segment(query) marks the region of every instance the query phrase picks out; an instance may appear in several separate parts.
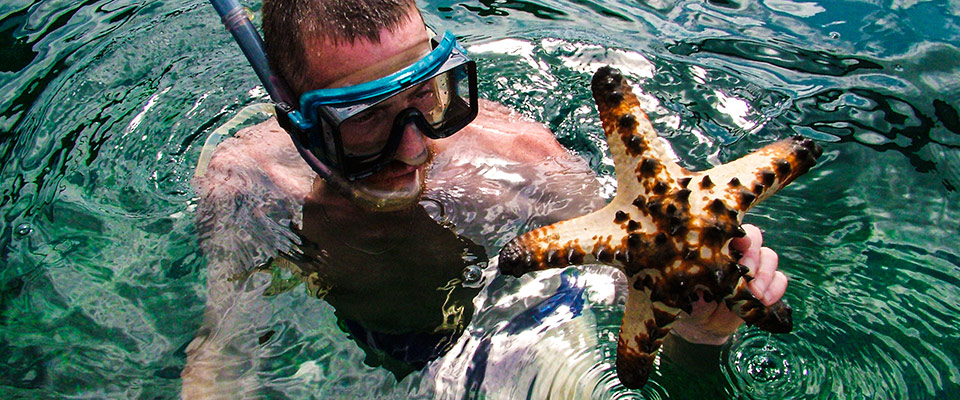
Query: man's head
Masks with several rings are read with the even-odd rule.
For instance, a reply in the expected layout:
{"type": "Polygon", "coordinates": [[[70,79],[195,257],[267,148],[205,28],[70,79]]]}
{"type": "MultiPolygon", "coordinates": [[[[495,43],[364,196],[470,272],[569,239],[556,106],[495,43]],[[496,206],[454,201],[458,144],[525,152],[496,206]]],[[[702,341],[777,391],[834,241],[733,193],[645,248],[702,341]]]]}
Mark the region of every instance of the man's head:
{"type": "Polygon", "coordinates": [[[337,56],[335,46],[364,42],[380,45],[383,32],[395,32],[411,25],[420,31],[424,26],[418,8],[413,0],[265,0],[263,6],[263,22],[264,40],[271,68],[282,76],[298,98],[305,91],[329,86],[323,77],[315,76],[319,72],[312,69],[318,61],[325,66],[333,64],[322,61],[337,56]]]}
{"type": "MultiPolygon", "coordinates": [[[[432,48],[429,35],[414,1],[401,0],[265,0],[264,5],[264,37],[270,64],[285,80],[297,97],[318,89],[346,88],[385,77],[413,64],[430,52],[432,48]]],[[[378,167],[377,172],[349,184],[352,190],[361,192],[361,205],[377,209],[398,209],[414,204],[422,192],[426,166],[431,156],[431,140],[423,135],[415,124],[406,124],[394,145],[395,151],[387,164],[378,167]]],[[[329,138],[324,146],[343,148],[350,145],[349,140],[342,135],[337,137],[338,143],[329,138]]],[[[411,106],[399,95],[394,101],[397,110],[411,106]]],[[[376,134],[359,135],[360,148],[363,142],[376,134]]],[[[388,117],[388,125],[394,120],[392,115],[388,117]]]]}

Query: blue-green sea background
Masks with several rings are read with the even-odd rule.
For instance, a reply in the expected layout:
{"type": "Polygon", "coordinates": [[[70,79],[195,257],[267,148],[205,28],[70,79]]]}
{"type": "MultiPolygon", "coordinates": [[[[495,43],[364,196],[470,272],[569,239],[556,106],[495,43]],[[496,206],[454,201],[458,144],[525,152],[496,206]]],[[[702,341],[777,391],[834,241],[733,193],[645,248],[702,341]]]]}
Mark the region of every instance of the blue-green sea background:
{"type": "MultiPolygon", "coordinates": [[[[550,126],[565,146],[586,158],[601,176],[613,173],[588,88],[591,61],[626,57],[654,73],[628,72],[655,107],[647,111],[689,168],[706,168],[783,137],[800,134],[820,140],[825,150],[817,168],[750,212],[746,221],[763,227],[766,244],[780,253],[780,268],[792,279],[785,298],[794,309],[795,332],[774,336],[745,327],[724,354],[722,392],[727,398],[802,399],[947,399],[960,397],[960,113],[960,0],[665,0],[615,1],[419,0],[427,24],[456,33],[479,60],[482,93],[550,126]]],[[[191,177],[205,138],[244,106],[267,99],[253,73],[206,1],[196,0],[6,0],[0,3],[0,328],[0,398],[177,398],[186,349],[200,325],[205,297],[205,262],[196,245],[191,177]]],[[[351,341],[329,339],[337,332],[329,309],[317,302],[300,308],[306,340],[289,344],[263,366],[267,397],[368,397],[374,394],[403,398],[410,382],[392,385],[384,372],[361,365],[362,354],[351,341]],[[301,370],[310,359],[320,379],[292,384],[282,378],[301,370]]],[[[682,391],[684,377],[664,374],[642,392],[629,393],[609,380],[596,397],[698,398],[682,391]]],[[[616,331],[616,311],[597,315],[602,329],[616,331]]],[[[306,297],[298,291],[276,300],[298,306],[306,297]]],[[[613,377],[609,351],[605,376],[613,377]]]]}

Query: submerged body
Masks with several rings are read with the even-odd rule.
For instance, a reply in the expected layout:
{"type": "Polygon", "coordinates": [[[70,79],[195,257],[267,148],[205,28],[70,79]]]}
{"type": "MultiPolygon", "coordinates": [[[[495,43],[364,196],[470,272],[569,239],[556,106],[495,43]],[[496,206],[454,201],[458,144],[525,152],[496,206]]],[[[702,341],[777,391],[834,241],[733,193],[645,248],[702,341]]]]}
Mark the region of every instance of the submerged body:
{"type": "Polygon", "coordinates": [[[483,229],[483,225],[508,226],[516,220],[540,225],[579,215],[602,206],[595,176],[582,159],[568,155],[544,126],[525,119],[497,103],[483,102],[479,119],[454,137],[430,142],[431,160],[420,167],[424,172],[427,202],[394,212],[373,212],[360,207],[331,192],[298,155],[287,134],[272,119],[241,132],[220,144],[204,175],[194,181],[201,201],[198,210],[201,246],[208,257],[208,306],[201,338],[191,347],[184,391],[231,390],[230,386],[213,385],[222,370],[235,370],[240,376],[252,373],[244,360],[255,357],[253,347],[241,354],[222,352],[248,330],[264,294],[270,290],[269,281],[250,288],[250,272],[268,265],[286,267],[316,295],[334,307],[343,327],[361,343],[360,332],[396,338],[435,337],[437,343],[419,343],[427,353],[395,371],[399,378],[448,349],[470,321],[478,288],[463,286],[464,267],[481,264],[496,251],[496,242],[510,235],[498,229],[483,229]],[[563,199],[562,191],[574,182],[586,196],[567,200],[544,215],[533,204],[545,198],[563,199]],[[433,202],[440,204],[450,215],[438,222],[433,202]],[[476,210],[480,213],[453,215],[450,210],[476,210]],[[508,198],[514,207],[502,207],[508,198]],[[536,190],[528,185],[538,181],[536,190]],[[260,293],[243,297],[244,292],[260,293]]]}

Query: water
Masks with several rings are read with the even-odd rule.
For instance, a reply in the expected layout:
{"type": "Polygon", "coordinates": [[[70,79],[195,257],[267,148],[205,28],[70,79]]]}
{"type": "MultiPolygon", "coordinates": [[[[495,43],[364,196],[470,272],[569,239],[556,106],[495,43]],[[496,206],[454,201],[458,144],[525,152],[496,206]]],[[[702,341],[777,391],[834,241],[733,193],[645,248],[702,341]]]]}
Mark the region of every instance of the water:
{"type": "MultiPolygon", "coordinates": [[[[494,386],[513,394],[537,393],[530,374],[560,385],[589,382],[581,391],[599,398],[949,399],[960,393],[960,240],[960,114],[960,3],[954,0],[832,1],[481,1],[420,1],[428,24],[457,33],[480,61],[482,93],[550,126],[565,146],[589,160],[609,190],[611,169],[588,88],[589,75],[599,62],[620,65],[639,85],[649,114],[689,168],[706,168],[776,139],[799,133],[820,140],[826,150],[817,168],[752,211],[746,220],[765,229],[765,243],[777,250],[791,282],[785,298],[795,310],[795,331],[783,336],[743,328],[720,356],[720,377],[703,384],[661,359],[661,369],[641,392],[628,392],[617,384],[611,364],[618,316],[615,278],[591,268],[574,277],[574,285],[607,280],[583,289],[589,305],[582,316],[562,315],[531,337],[513,334],[512,363],[524,372],[508,378],[488,373],[471,394],[495,397],[494,386]],[[570,370],[554,371],[534,354],[537,341],[576,361],[570,370]]],[[[5,398],[177,398],[186,349],[200,325],[205,297],[205,262],[196,245],[190,179],[205,137],[244,106],[264,100],[265,94],[206,1],[173,0],[169,2],[12,0],[0,3],[0,159],[0,394],[5,398]]],[[[260,369],[266,397],[430,397],[439,388],[432,376],[441,366],[397,384],[387,372],[362,366],[362,353],[334,327],[330,308],[295,290],[274,298],[273,318],[280,322],[260,369]]],[[[522,300],[485,307],[474,321],[477,337],[491,332],[500,312],[523,310],[522,300]]],[[[519,290],[526,281],[502,280],[494,297],[519,290]]]]}

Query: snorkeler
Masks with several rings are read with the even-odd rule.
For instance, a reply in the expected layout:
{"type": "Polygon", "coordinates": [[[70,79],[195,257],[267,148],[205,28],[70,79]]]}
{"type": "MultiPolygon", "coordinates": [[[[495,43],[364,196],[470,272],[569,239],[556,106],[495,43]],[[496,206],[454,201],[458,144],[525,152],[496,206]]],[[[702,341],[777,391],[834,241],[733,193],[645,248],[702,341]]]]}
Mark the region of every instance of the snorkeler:
{"type": "MultiPolygon", "coordinates": [[[[517,220],[537,226],[584,214],[603,205],[595,175],[583,160],[569,154],[544,125],[524,119],[502,105],[478,98],[476,66],[450,32],[436,35],[426,27],[414,1],[380,0],[265,0],[263,7],[264,39],[270,66],[286,83],[275,99],[278,117],[243,130],[219,145],[203,175],[196,177],[198,239],[208,262],[208,298],[202,329],[188,349],[188,363],[183,372],[184,398],[251,389],[256,375],[258,347],[275,333],[269,327],[274,305],[264,295],[281,291],[285,275],[305,284],[312,295],[333,305],[340,326],[366,351],[368,365],[383,365],[400,379],[447,351],[463,332],[473,314],[472,300],[481,289],[464,278],[463,269],[480,266],[523,227],[517,220]],[[547,213],[536,205],[555,200],[547,213]],[[272,274],[253,274],[258,269],[272,274]]],[[[740,262],[756,271],[751,287],[758,299],[771,303],[783,296],[787,278],[777,270],[776,254],[762,246],[758,229],[749,226],[747,238],[734,242],[745,255],[740,262]]],[[[734,314],[701,301],[692,316],[678,321],[674,332],[693,343],[720,344],[743,323],[734,314]]]]}

